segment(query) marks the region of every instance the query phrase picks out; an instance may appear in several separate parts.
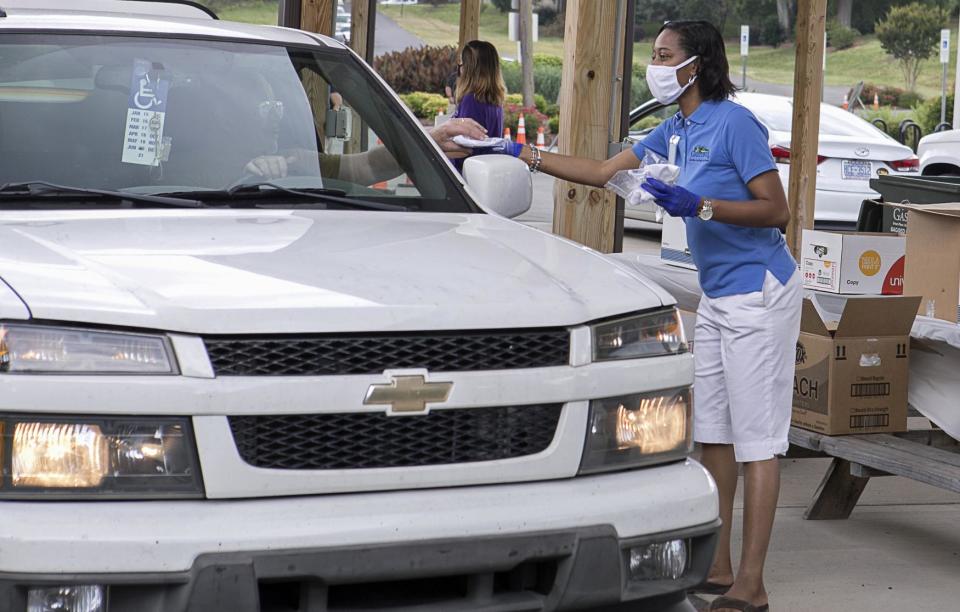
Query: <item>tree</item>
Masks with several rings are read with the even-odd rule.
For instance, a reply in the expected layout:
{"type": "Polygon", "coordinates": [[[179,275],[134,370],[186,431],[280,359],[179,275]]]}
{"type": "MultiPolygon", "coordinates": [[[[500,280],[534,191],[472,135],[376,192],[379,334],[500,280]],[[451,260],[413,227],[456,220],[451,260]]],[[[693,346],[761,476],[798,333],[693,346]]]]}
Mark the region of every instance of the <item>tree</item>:
{"type": "Polygon", "coordinates": [[[784,32],[790,32],[792,24],[792,9],[790,0],[777,0],[777,14],[780,24],[780,25],[784,32]]]}
{"type": "Polygon", "coordinates": [[[875,30],[884,50],[898,60],[908,89],[914,92],[921,63],[932,56],[938,51],[940,30],[947,20],[947,12],[941,9],[917,2],[910,4],[891,8],[884,19],[876,24],[875,30]]]}
{"type": "Polygon", "coordinates": [[[844,28],[852,28],[852,12],[853,0],[838,0],[837,5],[837,20],[844,28]]]}
{"type": "Polygon", "coordinates": [[[528,107],[534,106],[533,41],[532,28],[533,24],[532,9],[532,0],[519,0],[519,31],[521,59],[523,106],[528,107]]]}

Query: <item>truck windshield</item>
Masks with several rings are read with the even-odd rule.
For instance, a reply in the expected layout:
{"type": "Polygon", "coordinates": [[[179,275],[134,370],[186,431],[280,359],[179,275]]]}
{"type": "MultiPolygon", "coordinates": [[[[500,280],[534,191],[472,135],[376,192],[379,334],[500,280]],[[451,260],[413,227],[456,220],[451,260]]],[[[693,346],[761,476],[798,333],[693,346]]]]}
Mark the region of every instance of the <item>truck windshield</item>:
{"type": "Polygon", "coordinates": [[[408,118],[394,99],[359,61],[342,49],[304,49],[242,42],[94,35],[6,35],[0,45],[0,184],[40,181],[73,187],[155,194],[191,192],[200,201],[204,190],[217,191],[268,181],[292,189],[333,189],[351,198],[395,203],[410,211],[477,212],[421,129],[408,118]]]}

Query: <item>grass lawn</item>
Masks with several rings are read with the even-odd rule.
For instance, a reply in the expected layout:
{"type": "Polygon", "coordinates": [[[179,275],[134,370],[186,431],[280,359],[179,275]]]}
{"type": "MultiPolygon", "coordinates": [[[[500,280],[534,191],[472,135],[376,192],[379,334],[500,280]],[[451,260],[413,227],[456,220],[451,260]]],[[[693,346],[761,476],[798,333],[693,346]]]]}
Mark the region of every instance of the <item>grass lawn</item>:
{"type": "Polygon", "coordinates": [[[278,19],[278,0],[252,0],[251,2],[240,5],[218,10],[218,16],[224,20],[258,24],[277,25],[278,19]]]}
{"type": "MultiPolygon", "coordinates": [[[[826,63],[826,84],[831,85],[845,85],[851,87],[861,80],[870,83],[905,88],[905,82],[898,62],[885,53],[875,36],[860,38],[854,47],[838,51],[828,49],[826,63]]],[[[774,83],[792,83],[795,64],[795,50],[793,44],[782,46],[776,49],[768,47],[751,47],[748,59],[748,75],[757,80],[774,83]]],[[[938,57],[922,63],[917,82],[917,92],[926,97],[937,97],[940,92],[941,68],[938,57]]],[[[740,72],[739,43],[730,43],[727,48],[732,71],[736,77],[740,72]]],[[[956,55],[954,51],[948,70],[948,88],[953,80],[956,67],[956,55]]],[[[951,40],[956,41],[957,33],[955,29],[951,40]]]]}

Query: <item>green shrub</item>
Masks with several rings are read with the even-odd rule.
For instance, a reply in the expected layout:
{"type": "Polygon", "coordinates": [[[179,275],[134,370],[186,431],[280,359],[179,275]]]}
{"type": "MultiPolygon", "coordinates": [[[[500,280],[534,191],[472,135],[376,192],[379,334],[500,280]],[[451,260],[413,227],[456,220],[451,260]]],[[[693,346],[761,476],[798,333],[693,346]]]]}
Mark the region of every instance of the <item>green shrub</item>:
{"type": "Polygon", "coordinates": [[[559,116],[550,116],[548,123],[549,128],[549,132],[553,134],[559,134],[559,116]]]}
{"type": "Polygon", "coordinates": [[[642,130],[656,127],[665,120],[663,118],[656,115],[650,115],[640,120],[630,128],[637,130],[642,130]]]}
{"type": "Polygon", "coordinates": [[[540,6],[537,10],[539,17],[538,19],[540,27],[549,27],[556,23],[559,17],[563,17],[565,14],[558,12],[555,8],[548,6],[540,6]]]}
{"type": "Polygon", "coordinates": [[[534,58],[534,66],[550,66],[560,68],[562,68],[563,62],[562,58],[554,55],[535,53],[534,58]]]}
{"type": "Polygon", "coordinates": [[[374,59],[373,67],[397,93],[406,93],[422,91],[442,92],[445,80],[456,68],[456,47],[452,46],[433,47],[426,46],[422,47],[410,47],[401,51],[383,54],[374,59]]]}
{"type": "Polygon", "coordinates": [[[413,92],[400,95],[401,100],[409,107],[416,117],[424,119],[433,119],[439,114],[445,112],[448,106],[448,100],[444,95],[426,92],[413,92]]]}
{"type": "Polygon", "coordinates": [[[630,106],[631,110],[637,106],[648,100],[652,97],[646,82],[645,76],[645,72],[642,66],[634,63],[631,78],[631,87],[630,106]]]}
{"type": "MultiPolygon", "coordinates": [[[[556,103],[559,95],[562,71],[562,67],[545,64],[537,65],[535,62],[534,71],[534,81],[535,91],[543,96],[547,103],[556,103]]],[[[522,90],[522,74],[520,65],[516,62],[501,62],[501,70],[508,92],[518,92],[522,90]]]]}
{"type": "Polygon", "coordinates": [[[776,15],[769,15],[761,20],[759,29],[758,42],[762,45],[768,45],[776,48],[786,40],[786,34],[782,27],[776,15]]]}
{"type": "MultiPolygon", "coordinates": [[[[913,118],[920,126],[924,134],[932,133],[940,122],[941,97],[927,99],[913,108],[913,118]]],[[[948,94],[946,108],[946,121],[952,123],[953,117],[953,112],[954,98],[953,94],[948,94]]]]}
{"type": "Polygon", "coordinates": [[[903,108],[912,108],[918,105],[924,101],[924,97],[918,93],[914,92],[904,91],[897,98],[896,106],[903,108]]]}
{"type": "MultiPolygon", "coordinates": [[[[867,107],[872,107],[875,95],[878,99],[879,106],[897,106],[900,96],[905,93],[905,90],[890,86],[880,86],[870,83],[865,83],[861,92],[860,98],[867,107]]],[[[848,93],[852,94],[852,90],[848,93]]]]}
{"type": "MultiPolygon", "coordinates": [[[[536,93],[534,95],[534,107],[540,112],[547,115],[548,104],[543,95],[536,93]]],[[[523,104],[522,93],[509,93],[505,99],[505,106],[510,104],[520,106],[523,104]]]]}
{"type": "Polygon", "coordinates": [[[856,39],[859,35],[858,31],[846,27],[835,21],[830,21],[827,25],[827,42],[835,51],[852,47],[856,39]]]}
{"type": "Polygon", "coordinates": [[[507,103],[504,108],[504,128],[510,128],[512,137],[516,138],[520,114],[522,113],[524,117],[526,136],[528,142],[535,142],[538,127],[543,126],[547,134],[550,130],[549,125],[549,118],[534,107],[523,107],[517,104],[511,104],[507,103]]]}
{"type": "MultiPolygon", "coordinates": [[[[896,111],[888,107],[883,107],[878,110],[871,109],[858,111],[857,115],[863,119],[871,123],[876,119],[880,119],[886,124],[886,133],[897,140],[899,136],[899,124],[905,119],[910,118],[910,114],[896,111]]],[[[875,126],[882,130],[884,126],[875,126]]]]}

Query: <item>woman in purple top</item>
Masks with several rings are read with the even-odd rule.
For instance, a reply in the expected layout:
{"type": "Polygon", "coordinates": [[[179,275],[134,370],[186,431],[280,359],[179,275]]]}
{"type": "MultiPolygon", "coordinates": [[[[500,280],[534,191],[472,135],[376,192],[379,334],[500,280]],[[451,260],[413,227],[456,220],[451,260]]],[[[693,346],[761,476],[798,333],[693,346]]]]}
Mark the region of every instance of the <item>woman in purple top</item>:
{"type": "MultiPolygon", "coordinates": [[[[498,137],[503,133],[503,105],[506,94],[506,90],[500,69],[500,60],[496,49],[490,42],[474,40],[467,43],[463,49],[458,67],[459,76],[456,82],[456,91],[457,109],[452,117],[473,119],[487,130],[488,135],[498,137]]],[[[463,160],[454,160],[457,170],[462,171],[463,160]]]]}

